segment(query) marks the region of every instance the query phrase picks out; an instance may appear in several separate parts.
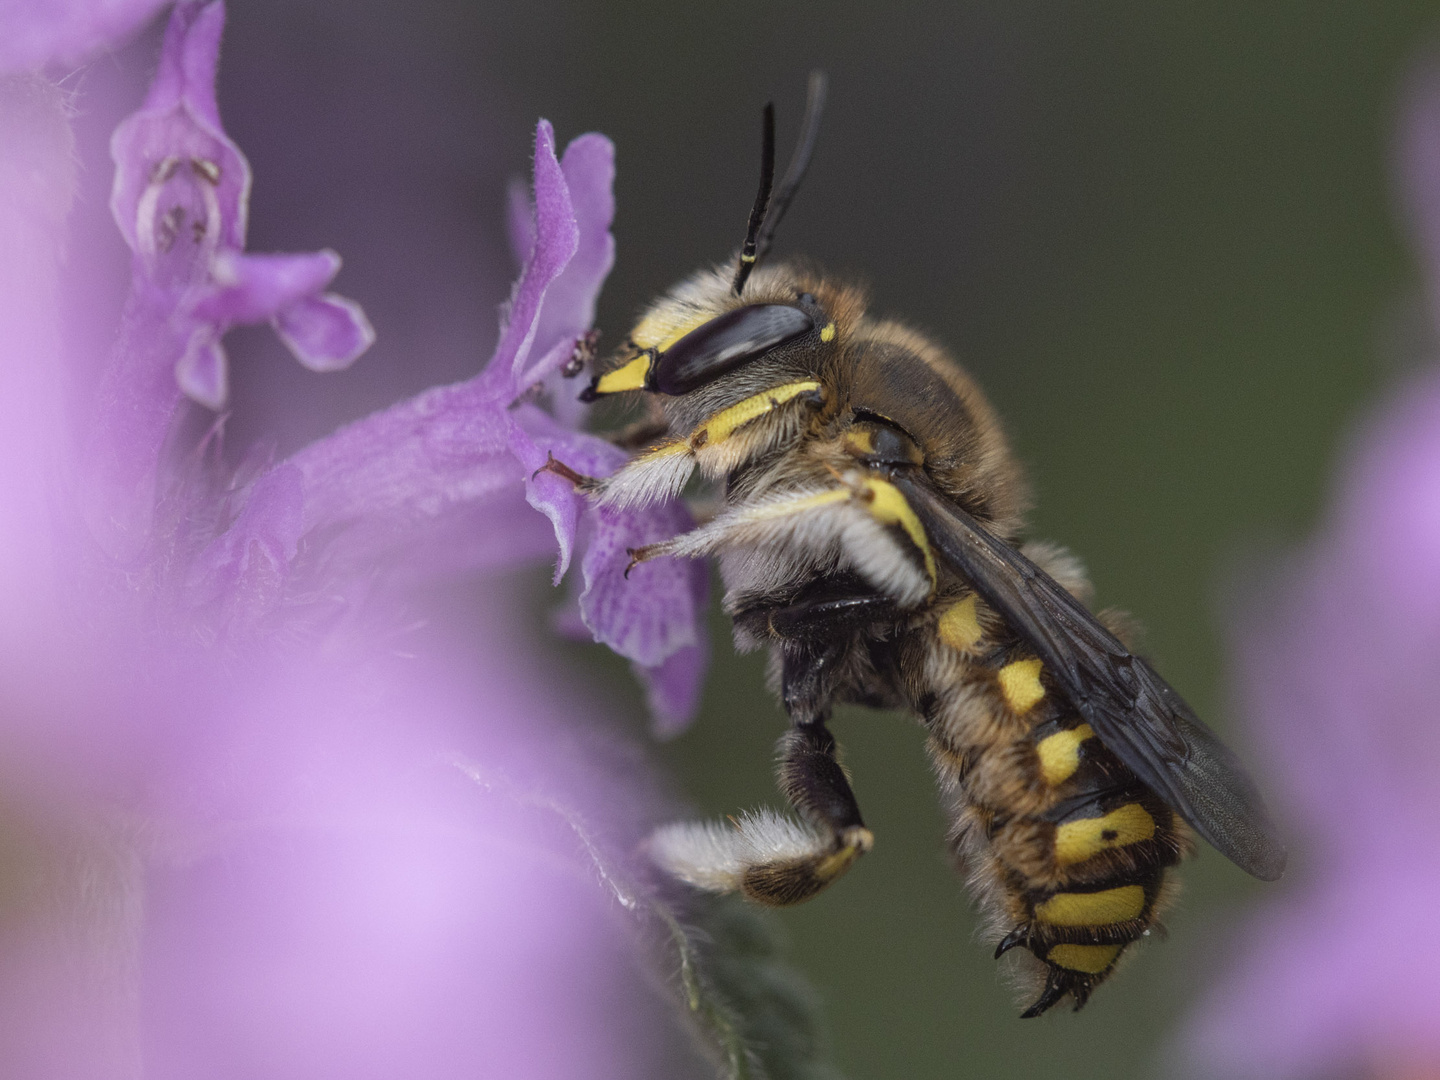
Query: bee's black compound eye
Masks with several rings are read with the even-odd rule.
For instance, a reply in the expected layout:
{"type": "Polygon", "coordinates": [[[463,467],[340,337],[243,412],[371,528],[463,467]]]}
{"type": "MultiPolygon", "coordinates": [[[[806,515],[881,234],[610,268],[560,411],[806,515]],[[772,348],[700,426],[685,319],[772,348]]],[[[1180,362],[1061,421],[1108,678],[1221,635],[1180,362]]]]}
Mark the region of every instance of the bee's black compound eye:
{"type": "Polygon", "coordinates": [[[707,383],[791,340],[811,331],[815,324],[811,316],[798,308],[787,305],[752,305],[734,309],[701,325],[675,342],[658,357],[652,376],[654,389],[665,395],[681,395],[707,383]]]}

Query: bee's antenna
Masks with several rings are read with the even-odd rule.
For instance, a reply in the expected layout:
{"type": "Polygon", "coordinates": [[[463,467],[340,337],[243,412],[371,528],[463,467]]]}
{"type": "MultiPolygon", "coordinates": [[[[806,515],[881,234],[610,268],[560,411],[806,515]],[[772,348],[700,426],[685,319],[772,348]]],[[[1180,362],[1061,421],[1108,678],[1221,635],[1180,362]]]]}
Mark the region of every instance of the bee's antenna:
{"type": "Polygon", "coordinates": [[[817,139],[827,91],[827,78],[822,71],[817,70],[810,73],[807,89],[807,100],[798,143],[778,191],[773,200],[758,240],[756,255],[757,262],[765,257],[778,227],[805,176],[817,139]]]}
{"type": "Polygon", "coordinates": [[[767,103],[763,112],[762,158],[760,184],[758,192],[748,220],[746,235],[733,284],[733,292],[738,296],[742,294],[745,283],[757,261],[757,238],[765,221],[773,186],[775,155],[775,124],[773,103],[767,103]]]}

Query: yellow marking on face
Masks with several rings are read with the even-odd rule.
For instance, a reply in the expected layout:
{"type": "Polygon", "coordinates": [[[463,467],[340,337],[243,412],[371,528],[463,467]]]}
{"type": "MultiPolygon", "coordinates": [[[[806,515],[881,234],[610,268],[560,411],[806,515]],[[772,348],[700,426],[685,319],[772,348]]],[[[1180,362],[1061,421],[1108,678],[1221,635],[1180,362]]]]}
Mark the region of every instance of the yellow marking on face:
{"type": "Polygon", "coordinates": [[[1038,920],[1058,926],[1103,926],[1124,922],[1138,917],[1144,910],[1145,899],[1143,886],[1129,885],[1101,891],[1086,893],[1057,893],[1035,907],[1035,916],[1038,920]]]}
{"type": "Polygon", "coordinates": [[[1075,728],[1055,733],[1037,744],[1036,749],[1043,777],[1050,786],[1058,786],[1072,776],[1079,766],[1079,753],[1081,744],[1095,735],[1089,724],[1081,724],[1075,728]]]}
{"type": "Polygon", "coordinates": [[[1086,974],[1099,974],[1111,965],[1123,947],[1119,945],[1086,945],[1062,943],[1052,947],[1046,957],[1047,961],[1060,967],[1086,974]]]}
{"type": "Polygon", "coordinates": [[[650,356],[640,355],[619,368],[602,376],[595,385],[596,393],[603,394],[614,393],[631,390],[644,389],[650,366],[650,356]]]}
{"type": "Polygon", "coordinates": [[[941,640],[953,648],[963,652],[973,649],[982,639],[983,632],[978,620],[976,595],[972,593],[959,602],[949,607],[940,618],[937,629],[941,640]]]}
{"type": "Polygon", "coordinates": [[[875,446],[874,433],[872,429],[861,427],[854,427],[847,431],[844,441],[847,449],[858,456],[868,456],[875,453],[875,446]]]}
{"type": "Polygon", "coordinates": [[[1013,662],[1002,667],[996,674],[1002,695],[1011,709],[1020,714],[1027,712],[1046,695],[1039,678],[1043,662],[1035,658],[1013,662]]]}
{"type": "Polygon", "coordinates": [[[1062,824],[1056,829],[1055,850],[1057,863],[1065,865],[1082,861],[1103,851],[1151,839],[1157,829],[1152,816],[1140,804],[1127,804],[1101,817],[1077,820],[1062,824]]]}
{"type": "Polygon", "coordinates": [[[827,323],[820,333],[820,340],[826,344],[834,340],[836,336],[836,324],[832,321],[827,323]]]}
{"type": "Polygon", "coordinates": [[[653,348],[662,352],[688,333],[713,318],[714,312],[698,312],[688,308],[671,308],[647,315],[631,332],[630,339],[641,349],[653,348]]]}
{"type": "Polygon", "coordinates": [[[724,441],[737,429],[766,414],[804,393],[821,390],[821,383],[811,380],[806,380],[783,385],[750,397],[715,414],[697,429],[690,438],[690,445],[696,449],[704,445],[711,445],[724,441]]]}
{"type": "Polygon", "coordinates": [[[898,525],[903,529],[923,555],[927,572],[933,587],[937,579],[935,558],[920,520],[898,489],[887,481],[875,479],[868,479],[863,482],[862,489],[866,495],[870,512],[881,522],[888,525],[898,525]]]}

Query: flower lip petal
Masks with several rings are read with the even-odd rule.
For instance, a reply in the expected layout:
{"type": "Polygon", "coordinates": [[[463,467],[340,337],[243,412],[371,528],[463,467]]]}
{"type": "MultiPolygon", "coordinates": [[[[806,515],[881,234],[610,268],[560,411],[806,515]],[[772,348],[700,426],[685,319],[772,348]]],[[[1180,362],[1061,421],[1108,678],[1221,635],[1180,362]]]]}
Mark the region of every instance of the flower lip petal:
{"type": "Polygon", "coordinates": [[[346,369],[375,342],[375,333],[361,306],[353,300],[331,293],[316,296],[307,296],[278,311],[272,321],[275,331],[301,364],[313,371],[326,372],[346,369]]]}
{"type": "Polygon", "coordinates": [[[335,252],[328,250],[310,253],[253,255],[229,250],[218,252],[211,271],[216,286],[205,291],[193,305],[191,315],[202,320],[224,325],[257,323],[269,320],[297,301],[320,292],[337,274],[342,261],[335,252]]]}
{"type": "Polygon", "coordinates": [[[630,512],[594,506],[588,511],[594,530],[582,563],[586,586],[580,600],[582,615],[597,640],[644,667],[657,667],[679,650],[700,643],[697,574],[705,574],[703,563],[670,557],[652,559],[629,569],[629,550],[669,538],[689,528],[693,522],[683,504],[677,501],[630,512]]]}
{"type": "Polygon", "coordinates": [[[218,410],[223,407],[228,396],[228,364],[226,355],[218,337],[207,327],[196,330],[175,367],[175,376],[180,389],[193,400],[213,410],[218,410]]]}

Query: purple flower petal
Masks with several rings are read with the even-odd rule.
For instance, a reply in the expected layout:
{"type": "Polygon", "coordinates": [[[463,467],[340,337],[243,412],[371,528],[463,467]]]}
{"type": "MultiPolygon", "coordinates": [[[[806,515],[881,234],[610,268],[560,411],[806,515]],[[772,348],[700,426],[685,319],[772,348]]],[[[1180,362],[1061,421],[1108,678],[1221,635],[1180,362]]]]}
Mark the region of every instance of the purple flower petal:
{"type": "Polygon", "coordinates": [[[120,46],[169,1],[167,0],[6,0],[0,37],[0,75],[38,70],[50,65],[74,69],[102,51],[120,46]]]}
{"type": "Polygon", "coordinates": [[[199,328],[192,335],[190,341],[175,368],[175,379],[181,391],[197,403],[216,410],[222,407],[228,395],[228,360],[220,341],[206,328],[199,328]]]}
{"type": "Polygon", "coordinates": [[[420,525],[460,504],[485,497],[509,485],[519,492],[522,472],[509,452],[510,423],[504,401],[496,399],[474,381],[437,388],[351,424],[300,451],[292,459],[305,481],[305,530],[333,529],[365,521],[420,525]]]}
{"type": "Polygon", "coordinates": [[[551,472],[541,471],[551,457],[583,475],[599,477],[609,476],[625,462],[626,456],[622,451],[600,438],[567,429],[534,406],[522,406],[512,412],[511,450],[526,474],[526,502],[551,519],[560,551],[553,580],[557,585],[569,567],[580,517],[587,504],[585,496],[576,490],[574,484],[551,472]]]}
{"type": "Polygon", "coordinates": [[[645,686],[647,703],[652,717],[651,730],[655,737],[663,740],[675,737],[688,728],[698,708],[709,658],[708,641],[700,645],[681,648],[657,667],[647,668],[635,665],[637,675],[645,686]]]}
{"type": "Polygon", "coordinates": [[[581,562],[586,587],[581,597],[581,611],[596,640],[644,667],[656,668],[680,649],[699,644],[696,580],[706,572],[702,562],[665,557],[638,564],[625,576],[630,560],[629,550],[670,538],[694,525],[687,510],[679,503],[668,503],[637,512],[620,512],[596,506],[588,510],[594,532],[581,562]]]}
{"type": "Polygon", "coordinates": [[[305,297],[278,312],[273,321],[276,332],[300,363],[311,370],[323,373],[345,369],[374,343],[375,333],[362,308],[354,301],[332,293],[305,297]]]}
{"type": "Polygon", "coordinates": [[[247,160],[221,127],[214,90],[214,76],[224,19],[223,2],[177,5],[168,24],[156,77],[141,109],[120,124],[111,139],[111,151],[117,170],[111,196],[111,211],[121,232],[136,254],[168,251],[177,234],[202,230],[210,245],[243,249],[251,176],[247,160]],[[153,194],[163,180],[173,181],[169,198],[156,205],[153,194]],[[183,215],[177,228],[174,216],[176,209],[183,215]]]}
{"type": "Polygon", "coordinates": [[[537,127],[534,161],[534,187],[536,212],[535,241],[532,257],[526,265],[509,303],[504,327],[494,356],[486,372],[486,379],[494,382],[496,391],[512,398],[526,387],[519,380],[529,361],[536,336],[538,318],[547,290],[573,257],[579,241],[579,232],[565,179],[555,155],[553,128],[543,119],[537,127]]]}
{"type": "Polygon", "coordinates": [[[192,305],[191,313],[198,319],[221,324],[252,324],[267,321],[284,308],[305,297],[318,293],[326,287],[338,272],[342,261],[334,251],[324,250],[314,253],[249,255],[236,251],[220,251],[209,268],[214,285],[192,305]]]}
{"type": "Polygon", "coordinates": [[[614,214],[613,182],[615,173],[613,144],[605,137],[594,133],[579,136],[567,146],[561,165],[578,232],[577,245],[573,257],[547,291],[538,322],[532,354],[540,361],[531,365],[521,379],[521,386],[541,380],[564,365],[570,356],[574,341],[592,326],[598,294],[614,262],[615,246],[610,229],[614,214]]]}

